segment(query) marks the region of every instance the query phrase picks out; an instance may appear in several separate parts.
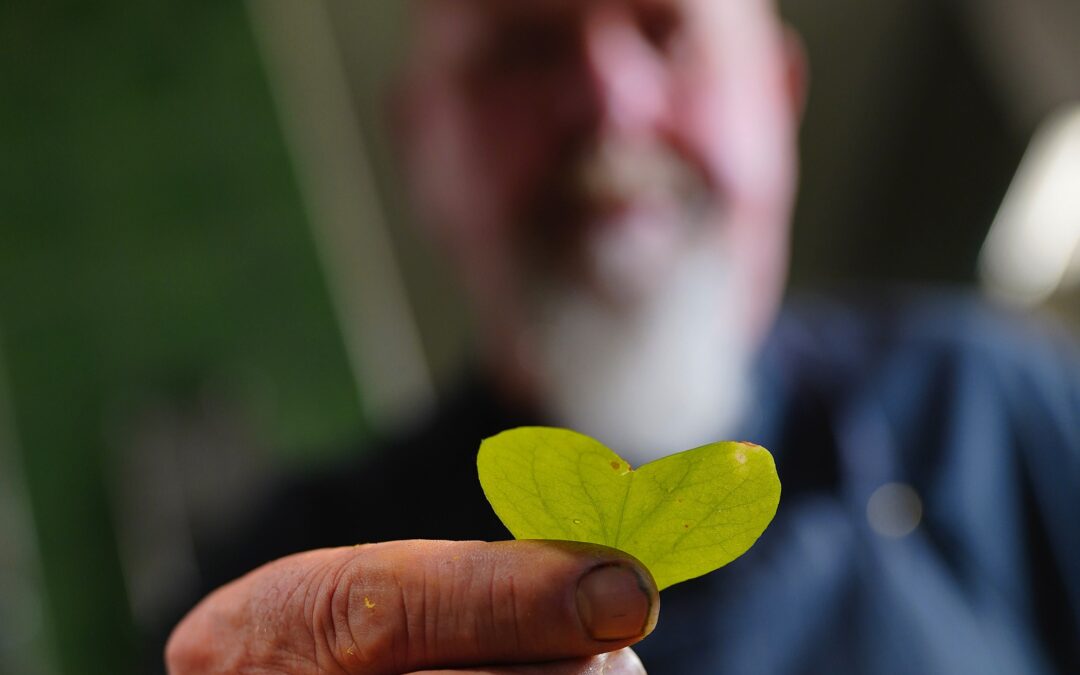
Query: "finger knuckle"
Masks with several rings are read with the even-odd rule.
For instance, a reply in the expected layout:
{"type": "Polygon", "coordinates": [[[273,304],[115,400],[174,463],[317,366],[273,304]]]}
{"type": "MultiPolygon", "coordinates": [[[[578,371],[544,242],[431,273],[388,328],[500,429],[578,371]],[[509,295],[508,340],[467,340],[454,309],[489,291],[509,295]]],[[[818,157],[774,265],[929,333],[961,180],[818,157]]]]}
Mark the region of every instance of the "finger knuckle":
{"type": "Polygon", "coordinates": [[[499,644],[494,638],[503,636],[504,629],[515,617],[502,601],[508,580],[496,574],[490,561],[474,555],[459,555],[460,550],[428,542],[422,556],[417,556],[420,563],[395,575],[399,606],[398,620],[403,639],[396,653],[398,664],[405,666],[430,665],[436,660],[466,661],[478,654],[491,654],[493,647],[510,652],[514,643],[499,644]]]}
{"type": "Polygon", "coordinates": [[[484,571],[482,579],[487,595],[484,605],[487,617],[485,632],[495,644],[505,645],[509,650],[521,651],[524,637],[527,633],[527,626],[523,625],[523,617],[518,603],[520,590],[513,571],[490,567],[484,571]]]}
{"type": "Polygon", "coordinates": [[[512,574],[504,574],[488,559],[472,557],[463,559],[447,556],[426,566],[420,588],[415,589],[410,602],[405,603],[411,626],[422,626],[417,641],[425,651],[464,656],[470,653],[491,653],[493,649],[513,652],[520,641],[517,610],[513,602],[514,580],[512,574]]]}
{"type": "Polygon", "coordinates": [[[402,660],[403,639],[400,612],[394,601],[393,583],[378,565],[369,565],[361,552],[343,556],[341,562],[322,572],[309,587],[306,600],[317,662],[332,664],[339,671],[369,675],[396,671],[402,660]]]}

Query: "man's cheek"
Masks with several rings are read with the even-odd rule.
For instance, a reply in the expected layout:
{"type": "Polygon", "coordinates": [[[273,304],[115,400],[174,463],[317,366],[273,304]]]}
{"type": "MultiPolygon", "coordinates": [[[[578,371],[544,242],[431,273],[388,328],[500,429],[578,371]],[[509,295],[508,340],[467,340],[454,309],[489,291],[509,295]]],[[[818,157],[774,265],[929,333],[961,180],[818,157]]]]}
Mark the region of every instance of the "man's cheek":
{"type": "Polygon", "coordinates": [[[507,134],[493,134],[485,140],[484,187],[488,193],[482,197],[496,205],[501,219],[518,222],[531,220],[530,214],[536,207],[538,200],[544,199],[551,183],[550,176],[557,170],[550,154],[542,144],[534,142],[526,131],[507,134]]]}
{"type": "Polygon", "coordinates": [[[731,175],[737,164],[730,155],[729,143],[726,138],[725,130],[728,112],[716,97],[701,96],[699,92],[688,92],[675,98],[677,102],[670,125],[671,142],[685,159],[698,169],[709,188],[720,195],[730,189],[731,175]]]}

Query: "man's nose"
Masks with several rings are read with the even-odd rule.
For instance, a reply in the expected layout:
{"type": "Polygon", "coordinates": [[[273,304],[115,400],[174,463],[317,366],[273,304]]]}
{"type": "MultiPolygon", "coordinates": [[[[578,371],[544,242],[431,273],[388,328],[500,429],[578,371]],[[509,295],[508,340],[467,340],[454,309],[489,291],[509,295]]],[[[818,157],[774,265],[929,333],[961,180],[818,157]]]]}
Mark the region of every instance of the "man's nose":
{"type": "Polygon", "coordinates": [[[631,133],[653,128],[665,114],[665,65],[663,56],[649,41],[633,18],[617,8],[607,7],[589,15],[582,29],[582,61],[573,96],[576,100],[578,110],[596,128],[619,133],[631,133]]]}

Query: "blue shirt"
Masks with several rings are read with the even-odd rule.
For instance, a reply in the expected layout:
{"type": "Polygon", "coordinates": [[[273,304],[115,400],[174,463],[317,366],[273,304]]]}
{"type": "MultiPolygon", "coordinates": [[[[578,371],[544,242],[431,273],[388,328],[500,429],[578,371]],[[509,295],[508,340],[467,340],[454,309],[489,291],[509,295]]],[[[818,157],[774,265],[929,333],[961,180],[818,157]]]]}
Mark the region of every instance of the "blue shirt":
{"type": "MultiPolygon", "coordinates": [[[[809,300],[786,309],[762,352],[752,412],[740,437],[773,450],[784,489],[776,519],[750,552],[722,570],[664,591],[658,629],[636,648],[652,675],[851,673],[1031,674],[1080,672],[1080,358],[1068,341],[1034,329],[1026,322],[959,297],[876,296],[874,304],[809,300]]],[[[210,589],[278,556],[316,547],[409,538],[502,539],[508,536],[483,498],[474,469],[479,440],[507,428],[544,422],[528,411],[508,409],[481,381],[474,381],[423,425],[404,437],[389,439],[353,465],[292,481],[232,547],[209,549],[203,565],[210,589]]]]}
{"type": "Polygon", "coordinates": [[[1048,335],[1036,335],[1027,323],[958,298],[914,299],[896,296],[857,308],[821,301],[807,303],[783,315],[763,355],[757,413],[744,433],[774,451],[784,490],[776,520],[748,554],[718,573],[664,593],[659,630],[638,649],[651,673],[876,673],[1002,674],[1080,672],[1080,361],[1071,346],[1048,335]],[[894,519],[913,521],[899,531],[874,526],[871,500],[883,488],[906,497],[894,519]]]}

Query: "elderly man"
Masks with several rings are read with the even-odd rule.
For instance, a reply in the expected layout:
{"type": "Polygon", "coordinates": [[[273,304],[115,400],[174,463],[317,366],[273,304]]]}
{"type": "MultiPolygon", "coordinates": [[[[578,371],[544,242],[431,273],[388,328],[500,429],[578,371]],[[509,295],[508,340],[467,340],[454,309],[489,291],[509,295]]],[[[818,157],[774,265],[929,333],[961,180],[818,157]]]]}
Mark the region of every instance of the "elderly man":
{"type": "Polygon", "coordinates": [[[1074,354],[1052,340],[1038,340],[959,299],[888,298],[873,310],[820,301],[780,312],[796,166],[795,140],[804,82],[800,50],[766,0],[420,0],[414,5],[414,45],[398,100],[403,155],[424,219],[452,259],[472,300],[479,344],[476,372],[453,401],[409,437],[386,443],[357,465],[301,481],[281,494],[233,551],[217,553],[213,566],[223,581],[285,554],[211,594],[175,629],[166,654],[171,672],[409,673],[417,671],[562,674],[643,672],[631,646],[659,627],[637,650],[652,673],[1040,673],[1080,666],[1080,371],[1074,354]],[[505,538],[479,490],[473,461],[479,441],[505,428],[538,422],[568,426],[596,436],[635,463],[720,438],[747,438],[773,448],[786,491],[775,523],[749,555],[724,570],[664,592],[664,621],[657,623],[659,598],[648,571],[618,551],[562,543],[461,541],[505,538]]]}

